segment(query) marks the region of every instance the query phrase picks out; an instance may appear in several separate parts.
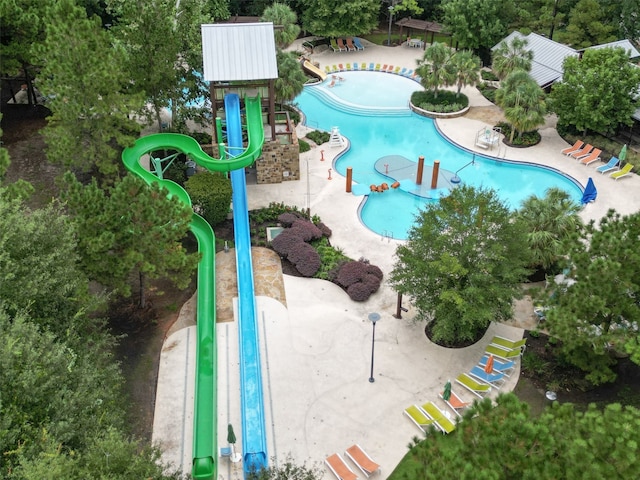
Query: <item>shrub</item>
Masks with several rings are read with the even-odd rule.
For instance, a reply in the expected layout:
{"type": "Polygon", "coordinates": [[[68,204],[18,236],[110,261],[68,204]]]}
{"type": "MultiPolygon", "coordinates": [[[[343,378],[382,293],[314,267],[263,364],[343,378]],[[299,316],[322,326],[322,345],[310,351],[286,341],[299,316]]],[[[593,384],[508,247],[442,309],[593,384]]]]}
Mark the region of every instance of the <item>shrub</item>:
{"type": "Polygon", "coordinates": [[[375,275],[367,273],[363,279],[362,282],[363,283],[370,287],[372,293],[378,290],[380,286],[382,280],[375,275]]]}
{"type": "Polygon", "coordinates": [[[346,288],[358,282],[361,282],[367,272],[367,265],[361,262],[356,261],[352,261],[346,263],[340,267],[336,280],[338,284],[346,288]]]}
{"type": "Polygon", "coordinates": [[[300,153],[304,153],[310,151],[311,149],[311,147],[308,142],[305,141],[301,139],[298,140],[299,146],[299,151],[300,153]]]}
{"type": "Polygon", "coordinates": [[[358,282],[353,284],[347,288],[347,293],[353,301],[362,302],[368,300],[370,296],[373,292],[371,291],[370,286],[362,282],[358,282]]]}
{"type": "Polygon", "coordinates": [[[175,159],[166,169],[163,173],[163,178],[171,180],[180,185],[183,186],[186,180],[187,180],[185,159],[182,154],[181,156],[175,159]]]}
{"type": "Polygon", "coordinates": [[[306,137],[312,141],[317,145],[320,145],[329,141],[331,135],[327,132],[315,130],[314,131],[307,132],[306,137]]]}
{"type": "Polygon", "coordinates": [[[300,245],[298,244],[304,244],[304,242],[300,236],[290,229],[286,229],[283,231],[272,240],[271,245],[274,250],[282,257],[287,258],[292,251],[300,245]]]}
{"type": "Polygon", "coordinates": [[[481,78],[486,81],[498,81],[499,79],[492,71],[486,70],[481,70],[481,78]]]}
{"type": "Polygon", "coordinates": [[[429,111],[437,111],[432,109],[436,106],[443,106],[439,108],[451,108],[455,106],[456,110],[447,110],[450,111],[458,111],[467,107],[469,101],[465,94],[458,95],[457,97],[455,92],[447,90],[440,90],[437,97],[434,97],[434,91],[417,91],[412,93],[411,100],[412,104],[429,111]],[[432,108],[426,108],[422,105],[430,105],[432,108]]]}
{"type": "Polygon", "coordinates": [[[295,266],[298,271],[305,277],[313,277],[319,269],[321,265],[321,259],[318,253],[310,244],[301,242],[302,243],[294,244],[288,258],[295,266]]]}
{"type": "Polygon", "coordinates": [[[277,220],[282,226],[287,228],[292,226],[294,222],[300,219],[301,218],[297,213],[291,212],[287,212],[281,214],[277,216],[277,220]]]}
{"type": "Polygon", "coordinates": [[[203,217],[212,227],[220,223],[225,220],[230,208],[232,193],[231,183],[229,179],[221,173],[215,172],[199,172],[190,177],[183,186],[191,198],[194,205],[194,209],[197,208],[203,217]]]}
{"type": "Polygon", "coordinates": [[[381,281],[382,280],[384,275],[383,274],[382,270],[378,267],[374,265],[367,265],[366,271],[368,275],[369,274],[373,275],[376,277],[381,281]]]}
{"type": "Polygon", "coordinates": [[[323,236],[327,238],[330,238],[332,234],[332,230],[322,222],[317,222],[316,225],[320,230],[321,231],[323,236]]]}
{"type": "Polygon", "coordinates": [[[478,84],[478,89],[480,92],[485,98],[493,103],[495,103],[495,93],[497,89],[493,87],[488,86],[485,84],[478,84]]]}
{"type": "MultiPolygon", "coordinates": [[[[523,132],[519,137],[517,133],[514,137],[513,142],[509,145],[516,146],[525,147],[532,146],[537,144],[541,141],[541,137],[538,131],[523,132]]],[[[508,123],[504,122],[500,122],[497,126],[501,128],[501,130],[505,137],[505,143],[509,143],[508,140],[510,138],[512,126],[508,123]]]]}
{"type": "Polygon", "coordinates": [[[305,242],[310,242],[310,241],[319,239],[323,237],[322,231],[318,227],[308,220],[304,219],[298,219],[292,223],[291,229],[296,230],[296,234],[300,235],[305,242]]]}

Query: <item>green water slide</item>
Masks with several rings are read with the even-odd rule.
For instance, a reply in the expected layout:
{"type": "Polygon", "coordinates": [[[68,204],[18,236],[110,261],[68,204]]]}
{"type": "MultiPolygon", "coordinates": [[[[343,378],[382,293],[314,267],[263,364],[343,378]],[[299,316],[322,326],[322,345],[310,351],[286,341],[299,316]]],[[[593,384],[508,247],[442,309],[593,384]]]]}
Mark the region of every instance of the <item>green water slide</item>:
{"type": "MultiPolygon", "coordinates": [[[[215,331],[216,316],[215,295],[215,236],[209,224],[197,214],[193,213],[190,228],[198,242],[198,249],[202,257],[198,265],[197,282],[197,337],[192,474],[194,479],[205,480],[217,479],[217,358],[215,331]]],[[[133,146],[125,149],[122,154],[123,163],[128,170],[149,183],[157,182],[168,190],[169,196],[176,196],[184,203],[191,206],[191,201],[186,191],[179,185],[169,180],[159,178],[140,164],[140,158],[149,153],[164,150],[182,152],[199,165],[211,171],[227,172],[251,165],[261,153],[264,138],[260,97],[245,99],[248,146],[241,155],[228,159],[215,159],[205,153],[195,139],[186,135],[171,133],[155,134],[139,138],[133,146]]]]}

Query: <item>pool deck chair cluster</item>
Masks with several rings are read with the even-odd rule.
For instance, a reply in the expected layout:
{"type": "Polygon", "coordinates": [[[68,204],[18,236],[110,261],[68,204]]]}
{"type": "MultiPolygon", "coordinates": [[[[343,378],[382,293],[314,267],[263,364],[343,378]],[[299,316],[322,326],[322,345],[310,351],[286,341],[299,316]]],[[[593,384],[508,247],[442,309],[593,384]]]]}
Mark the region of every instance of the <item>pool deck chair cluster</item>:
{"type": "MultiPolygon", "coordinates": [[[[375,462],[359,444],[355,444],[345,449],[345,456],[350,459],[353,463],[363,474],[367,478],[373,474],[381,472],[380,465],[375,462]]],[[[358,478],[357,474],[353,471],[340,455],[336,453],[331,455],[325,459],[325,463],[338,480],[354,480],[358,478]]]]}
{"type": "MultiPolygon", "coordinates": [[[[577,140],[574,145],[561,150],[563,154],[576,159],[581,163],[585,165],[589,165],[601,160],[602,150],[597,148],[590,144],[585,144],[582,140],[577,140]]],[[[628,163],[622,167],[622,162],[617,156],[612,156],[606,164],[597,167],[596,171],[602,174],[609,173],[609,176],[615,180],[622,178],[631,174],[634,166],[628,163]],[[616,171],[610,171],[618,169],[616,171]]],[[[622,159],[623,152],[621,151],[620,155],[622,159]]],[[[626,147],[622,150],[627,150],[626,147]]]]}

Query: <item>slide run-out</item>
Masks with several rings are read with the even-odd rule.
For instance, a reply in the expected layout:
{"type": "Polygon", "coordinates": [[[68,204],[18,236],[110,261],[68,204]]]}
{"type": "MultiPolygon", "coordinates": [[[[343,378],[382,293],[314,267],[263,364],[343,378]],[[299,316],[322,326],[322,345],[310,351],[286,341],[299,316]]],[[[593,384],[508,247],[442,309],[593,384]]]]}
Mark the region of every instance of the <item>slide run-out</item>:
{"type": "MultiPolygon", "coordinates": [[[[149,153],[164,150],[182,152],[199,165],[211,171],[230,172],[232,181],[239,298],[239,311],[240,365],[244,464],[245,471],[267,467],[267,452],[254,289],[244,168],[252,164],[261,153],[264,137],[260,97],[245,99],[248,145],[240,155],[223,160],[212,158],[203,151],[195,139],[186,135],[171,133],[161,133],[142,137],[122,153],[123,162],[127,169],[148,183],[160,183],[170,194],[191,207],[191,200],[183,188],[172,181],[159,178],[140,165],[140,158],[149,153]]],[[[197,282],[197,335],[192,474],[194,479],[205,480],[217,479],[217,368],[215,284],[215,238],[212,227],[194,211],[190,227],[198,242],[198,249],[202,256],[198,265],[197,282]]],[[[242,148],[242,131],[239,96],[230,93],[225,99],[229,147],[242,148]]]]}

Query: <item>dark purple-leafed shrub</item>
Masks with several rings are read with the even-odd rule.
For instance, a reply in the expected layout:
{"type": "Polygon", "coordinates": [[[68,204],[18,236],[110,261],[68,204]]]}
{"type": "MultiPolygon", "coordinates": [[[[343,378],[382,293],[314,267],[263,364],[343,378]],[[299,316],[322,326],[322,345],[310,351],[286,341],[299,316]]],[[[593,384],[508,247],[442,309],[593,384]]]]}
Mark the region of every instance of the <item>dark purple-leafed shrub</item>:
{"type": "Polygon", "coordinates": [[[368,273],[367,273],[364,278],[363,277],[362,283],[368,285],[371,290],[372,293],[377,291],[379,288],[382,280],[375,275],[368,273]]]}
{"type": "Polygon", "coordinates": [[[353,301],[362,302],[367,300],[373,292],[367,284],[360,282],[358,282],[353,284],[347,288],[347,293],[353,301]]]}
{"type": "Polygon", "coordinates": [[[371,274],[376,276],[379,280],[383,280],[383,274],[382,270],[378,267],[377,266],[368,264],[366,270],[368,274],[371,274]]]}
{"type": "Polygon", "coordinates": [[[303,219],[299,219],[292,223],[291,229],[296,231],[303,239],[305,242],[309,242],[313,240],[322,238],[322,231],[315,225],[311,222],[307,220],[303,219]]]}
{"type": "Polygon", "coordinates": [[[284,227],[290,227],[294,222],[300,218],[297,214],[293,213],[281,213],[277,218],[279,223],[284,227]]]}
{"type": "Polygon", "coordinates": [[[346,288],[347,288],[357,282],[361,282],[367,272],[367,265],[361,262],[354,261],[348,262],[341,266],[336,279],[338,284],[346,288]]]}
{"type": "Polygon", "coordinates": [[[299,244],[306,245],[301,237],[296,232],[291,229],[285,229],[272,240],[271,244],[272,248],[282,257],[287,258],[290,254],[299,244]]]}
{"type": "Polygon", "coordinates": [[[332,234],[332,230],[326,225],[322,222],[320,222],[315,225],[321,230],[323,236],[329,238],[330,238],[332,234]]]}
{"type": "Polygon", "coordinates": [[[295,266],[298,271],[305,277],[312,277],[317,272],[321,265],[321,258],[317,251],[310,245],[306,243],[301,243],[294,246],[294,247],[290,252],[288,258],[295,266]]]}

